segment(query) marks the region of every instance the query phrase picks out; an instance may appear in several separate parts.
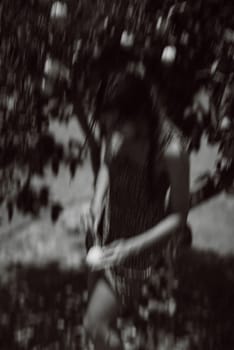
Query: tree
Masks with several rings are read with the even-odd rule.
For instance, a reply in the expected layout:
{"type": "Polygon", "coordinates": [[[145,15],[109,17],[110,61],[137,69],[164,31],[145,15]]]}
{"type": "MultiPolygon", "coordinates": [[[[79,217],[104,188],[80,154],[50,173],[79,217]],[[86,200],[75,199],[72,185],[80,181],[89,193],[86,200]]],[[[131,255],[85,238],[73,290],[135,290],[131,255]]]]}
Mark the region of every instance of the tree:
{"type": "MultiPolygon", "coordinates": [[[[194,107],[194,95],[200,87],[211,83],[211,99],[220,98],[223,89],[215,89],[215,80],[219,74],[221,65],[226,67],[227,75],[232,71],[232,62],[231,55],[227,58],[225,52],[219,48],[225,45],[233,52],[233,20],[231,15],[233,7],[232,1],[227,1],[221,6],[218,0],[185,1],[127,0],[123,1],[93,0],[63,0],[59,1],[45,0],[2,0],[0,7],[1,50],[0,55],[1,83],[1,127],[1,156],[0,160],[1,192],[1,200],[7,202],[10,215],[15,204],[22,210],[37,213],[41,204],[46,206],[46,190],[40,194],[34,193],[30,187],[30,178],[36,173],[42,176],[44,167],[50,163],[56,175],[60,161],[69,166],[72,177],[83,158],[83,151],[89,146],[94,173],[98,170],[99,160],[100,138],[94,132],[98,126],[102,131],[99,119],[103,95],[110,76],[123,69],[131,69],[148,81],[154,89],[156,97],[160,104],[188,137],[192,137],[191,128],[201,127],[201,131],[217,129],[219,122],[214,126],[208,117],[208,126],[198,122],[201,108],[194,107]],[[47,129],[51,118],[58,118],[62,124],[70,118],[67,107],[71,103],[79,122],[87,137],[85,145],[75,145],[71,143],[69,149],[63,149],[62,144],[57,144],[47,129]],[[215,70],[212,64],[219,61],[215,70]]],[[[219,143],[225,136],[216,138],[219,143]]],[[[205,114],[202,110],[202,121],[205,114]]],[[[215,109],[219,108],[218,102],[215,109]]]]}

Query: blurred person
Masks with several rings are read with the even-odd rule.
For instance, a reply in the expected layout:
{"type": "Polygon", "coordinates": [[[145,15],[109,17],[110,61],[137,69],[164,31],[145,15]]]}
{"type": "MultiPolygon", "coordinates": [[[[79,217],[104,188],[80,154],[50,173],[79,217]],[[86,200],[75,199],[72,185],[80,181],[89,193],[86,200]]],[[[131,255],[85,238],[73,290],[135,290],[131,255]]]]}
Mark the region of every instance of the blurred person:
{"type": "Polygon", "coordinates": [[[105,131],[101,154],[101,163],[96,183],[94,195],[87,213],[82,217],[83,221],[92,234],[92,241],[102,247],[102,255],[90,276],[91,283],[88,305],[84,321],[84,325],[88,334],[94,345],[96,350],[115,349],[124,349],[115,324],[121,308],[126,306],[136,304],[140,297],[143,283],[148,281],[151,277],[154,265],[168,245],[177,243],[185,237],[187,217],[189,208],[189,160],[184,141],[179,131],[167,119],[163,118],[153,105],[150,90],[146,83],[140,78],[128,73],[122,73],[109,85],[104,100],[102,112],[102,121],[105,131]],[[168,192],[170,196],[166,206],[166,200],[168,192]]]}

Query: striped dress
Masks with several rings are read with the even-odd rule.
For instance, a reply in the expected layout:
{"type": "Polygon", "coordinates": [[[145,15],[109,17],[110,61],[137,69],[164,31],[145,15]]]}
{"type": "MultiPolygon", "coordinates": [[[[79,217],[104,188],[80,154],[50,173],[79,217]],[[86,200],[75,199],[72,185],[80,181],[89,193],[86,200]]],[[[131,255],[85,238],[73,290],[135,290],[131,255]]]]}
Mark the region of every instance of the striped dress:
{"type": "MultiPolygon", "coordinates": [[[[166,194],[169,188],[169,180],[165,170],[155,171],[156,193],[155,198],[150,200],[148,183],[149,179],[147,161],[142,165],[120,154],[116,154],[108,157],[108,163],[110,183],[109,188],[106,205],[102,237],[102,244],[105,245],[114,241],[122,238],[126,239],[141,234],[154,226],[165,217],[165,202],[166,194]]],[[[119,266],[106,270],[106,277],[123,304],[128,304],[139,297],[141,292],[142,284],[150,278],[153,266],[160,256],[156,256],[155,250],[151,248],[137,256],[131,257],[127,259],[119,266]]],[[[161,148],[159,154],[163,152],[167,146],[177,138],[180,142],[182,139],[180,133],[175,129],[164,123],[162,137],[161,148]]]]}

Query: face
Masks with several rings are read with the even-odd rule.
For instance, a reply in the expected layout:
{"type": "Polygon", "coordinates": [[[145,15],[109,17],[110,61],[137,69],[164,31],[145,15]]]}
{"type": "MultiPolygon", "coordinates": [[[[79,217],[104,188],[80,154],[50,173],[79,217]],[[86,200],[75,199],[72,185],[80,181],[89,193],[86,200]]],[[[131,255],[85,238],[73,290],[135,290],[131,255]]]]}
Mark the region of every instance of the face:
{"type": "Polygon", "coordinates": [[[127,118],[124,121],[124,117],[120,122],[118,119],[118,114],[113,112],[111,113],[106,113],[104,117],[106,129],[108,134],[115,132],[117,132],[121,134],[125,140],[134,140],[138,139],[147,138],[148,136],[148,125],[143,115],[141,119],[138,115],[137,117],[134,121],[127,118]]]}

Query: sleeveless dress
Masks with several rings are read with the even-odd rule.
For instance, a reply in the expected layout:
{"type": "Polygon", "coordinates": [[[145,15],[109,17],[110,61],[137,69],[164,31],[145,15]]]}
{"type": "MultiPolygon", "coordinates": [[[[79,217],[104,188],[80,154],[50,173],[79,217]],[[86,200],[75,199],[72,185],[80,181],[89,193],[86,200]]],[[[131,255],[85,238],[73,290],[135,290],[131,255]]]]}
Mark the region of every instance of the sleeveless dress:
{"type": "MultiPolygon", "coordinates": [[[[165,169],[155,173],[156,193],[153,199],[149,199],[149,187],[147,186],[149,174],[147,161],[142,165],[122,155],[109,155],[107,162],[109,170],[109,190],[106,200],[106,204],[102,236],[101,240],[103,246],[121,238],[126,239],[141,234],[154,226],[162,220],[166,216],[165,200],[167,192],[169,188],[169,180],[165,169]]],[[[154,265],[161,257],[164,252],[155,252],[155,249],[151,248],[136,256],[127,258],[121,265],[105,270],[105,276],[123,305],[135,303],[140,296],[143,283],[148,281],[152,274],[154,265]]],[[[175,141],[185,144],[181,133],[169,121],[164,121],[162,128],[162,133],[160,143],[159,157],[155,157],[156,161],[171,143],[175,141]]],[[[168,250],[168,245],[164,250],[168,250]]]]}

